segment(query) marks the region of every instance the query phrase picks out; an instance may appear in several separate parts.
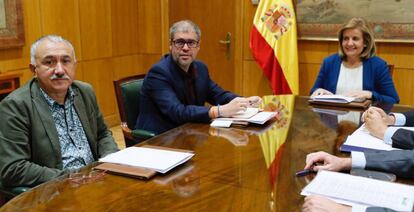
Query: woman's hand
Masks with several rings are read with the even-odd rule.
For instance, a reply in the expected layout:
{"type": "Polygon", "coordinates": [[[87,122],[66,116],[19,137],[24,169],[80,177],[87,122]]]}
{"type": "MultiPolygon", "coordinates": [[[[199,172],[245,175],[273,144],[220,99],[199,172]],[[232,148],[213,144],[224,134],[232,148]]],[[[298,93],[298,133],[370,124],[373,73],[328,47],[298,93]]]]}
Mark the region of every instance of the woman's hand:
{"type": "Polygon", "coordinates": [[[327,90],[320,88],[316,89],[311,95],[311,97],[312,97],[320,95],[333,95],[333,93],[327,90]]]}

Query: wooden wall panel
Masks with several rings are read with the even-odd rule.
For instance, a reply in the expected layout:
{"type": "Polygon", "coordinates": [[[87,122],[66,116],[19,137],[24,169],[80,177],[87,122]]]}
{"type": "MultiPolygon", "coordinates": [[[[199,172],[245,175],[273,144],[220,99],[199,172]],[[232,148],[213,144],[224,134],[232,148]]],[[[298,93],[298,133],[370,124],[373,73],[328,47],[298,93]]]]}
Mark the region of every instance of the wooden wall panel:
{"type": "Polygon", "coordinates": [[[394,79],[394,83],[398,92],[400,99],[400,104],[410,105],[414,106],[414,94],[413,96],[412,92],[414,89],[414,83],[412,83],[414,80],[414,69],[406,69],[394,68],[393,79],[394,79]]]}
{"type": "Polygon", "coordinates": [[[113,79],[114,79],[113,75],[114,59],[101,59],[99,60],[85,61],[80,64],[82,69],[86,71],[83,72],[83,80],[89,83],[93,86],[97,96],[99,97],[98,100],[99,105],[105,116],[117,113],[114,102],[116,102],[115,97],[113,86],[113,79]]]}
{"type": "Polygon", "coordinates": [[[112,35],[111,20],[112,16],[111,11],[111,0],[86,0],[88,1],[81,0],[79,5],[80,15],[80,38],[82,42],[82,60],[89,60],[99,58],[112,57],[112,35]]]}
{"type": "Polygon", "coordinates": [[[244,96],[248,96],[259,95],[259,96],[268,95],[272,93],[269,82],[255,61],[249,60],[247,60],[243,62],[243,94],[244,96]]]}
{"type": "Polygon", "coordinates": [[[123,1],[115,0],[111,0],[112,22],[112,31],[113,55],[118,56],[138,53],[139,33],[139,26],[138,22],[139,18],[139,10],[138,1],[134,0],[121,0],[123,1]]]}
{"type": "Polygon", "coordinates": [[[257,6],[253,5],[252,4],[250,0],[244,0],[244,2],[243,6],[244,6],[243,10],[242,10],[244,14],[242,14],[244,18],[243,27],[243,41],[244,45],[242,46],[243,50],[243,59],[246,60],[253,60],[253,58],[250,50],[249,45],[250,32],[253,25],[253,21],[255,13],[257,6]]]}
{"type": "Polygon", "coordinates": [[[137,37],[139,44],[139,53],[161,53],[162,45],[161,47],[163,41],[161,40],[162,36],[162,15],[166,15],[168,18],[168,14],[161,14],[161,0],[153,0],[151,1],[145,0],[138,1],[139,7],[138,17],[139,33],[137,37]]]}
{"type": "Polygon", "coordinates": [[[306,63],[299,63],[299,94],[302,95],[309,95],[309,92],[315,81],[320,68],[320,64],[306,63]]]}
{"type": "Polygon", "coordinates": [[[154,64],[160,59],[161,55],[159,54],[147,54],[145,55],[133,55],[121,57],[114,58],[114,70],[113,68],[114,76],[114,80],[120,79],[128,76],[140,74],[145,74],[153,64],[154,64]]]}
{"type": "Polygon", "coordinates": [[[326,56],[326,54],[329,50],[329,45],[325,42],[304,41],[300,42],[298,42],[298,55],[299,63],[315,63],[319,64],[326,56]]]}
{"type": "Polygon", "coordinates": [[[33,5],[29,7],[27,1],[22,1],[23,10],[24,12],[23,16],[25,36],[25,46],[18,48],[5,49],[0,51],[0,73],[8,70],[16,70],[28,68],[29,61],[30,55],[30,44],[41,35],[40,29],[39,0],[33,0],[32,3],[33,5]],[[32,16],[34,18],[28,18],[32,16]]]}
{"type": "MultiPolygon", "coordinates": [[[[41,33],[42,35],[51,34],[56,34],[61,36],[70,41],[74,46],[76,54],[77,59],[82,59],[81,50],[81,44],[79,22],[79,4],[78,0],[40,0],[40,17],[41,33]]],[[[30,4],[30,2],[24,2],[30,4]]]]}
{"type": "Polygon", "coordinates": [[[117,80],[125,77],[143,73],[140,67],[140,63],[139,56],[137,55],[128,55],[126,56],[118,57],[114,58],[114,67],[113,65],[114,80],[117,80]]]}
{"type": "Polygon", "coordinates": [[[390,64],[394,64],[395,68],[401,68],[414,70],[414,43],[377,43],[378,51],[377,50],[378,55],[388,62],[390,64]]]}

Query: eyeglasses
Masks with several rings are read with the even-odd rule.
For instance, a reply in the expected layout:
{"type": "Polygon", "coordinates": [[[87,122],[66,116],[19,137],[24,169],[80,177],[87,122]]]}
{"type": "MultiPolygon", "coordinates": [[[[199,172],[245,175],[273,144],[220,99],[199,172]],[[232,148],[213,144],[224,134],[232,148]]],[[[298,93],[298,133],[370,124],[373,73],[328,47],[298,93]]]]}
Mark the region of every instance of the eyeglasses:
{"type": "Polygon", "coordinates": [[[70,183],[76,186],[89,183],[98,181],[104,179],[102,178],[106,175],[106,171],[97,170],[93,170],[88,173],[77,172],[71,173],[70,172],[69,177],[68,179],[70,183]]]}
{"type": "Polygon", "coordinates": [[[178,40],[173,40],[172,43],[173,43],[175,47],[179,48],[183,48],[186,43],[189,48],[195,48],[199,46],[199,41],[194,40],[190,39],[189,40],[181,39],[176,39],[178,40]]]}

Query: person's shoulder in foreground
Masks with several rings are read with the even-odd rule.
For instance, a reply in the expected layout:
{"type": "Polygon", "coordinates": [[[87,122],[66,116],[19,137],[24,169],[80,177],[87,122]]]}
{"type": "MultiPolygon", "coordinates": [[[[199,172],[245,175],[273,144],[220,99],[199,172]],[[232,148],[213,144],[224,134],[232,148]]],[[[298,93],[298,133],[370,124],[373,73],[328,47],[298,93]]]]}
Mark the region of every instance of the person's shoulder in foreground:
{"type": "MultiPolygon", "coordinates": [[[[306,164],[304,169],[310,169],[314,171],[324,170],[335,171],[348,171],[352,168],[362,168],[366,169],[393,173],[401,177],[414,179],[414,160],[414,150],[395,150],[391,151],[368,151],[363,153],[361,152],[352,152],[352,158],[342,158],[323,152],[319,152],[311,153],[306,156],[306,164]]],[[[315,209],[330,211],[351,211],[351,207],[336,203],[323,197],[315,196],[310,196],[305,198],[305,202],[303,206],[303,211],[318,211],[315,209]]],[[[376,207],[375,207],[363,208],[367,211],[393,211],[389,209],[376,207]]]]}

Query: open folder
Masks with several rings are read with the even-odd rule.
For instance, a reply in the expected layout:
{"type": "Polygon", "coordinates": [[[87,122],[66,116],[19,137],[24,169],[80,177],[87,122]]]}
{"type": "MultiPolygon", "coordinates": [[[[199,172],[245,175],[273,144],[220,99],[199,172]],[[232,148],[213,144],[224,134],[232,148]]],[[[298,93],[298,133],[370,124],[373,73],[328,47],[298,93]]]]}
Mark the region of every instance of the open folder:
{"type": "Polygon", "coordinates": [[[277,115],[277,112],[272,112],[260,111],[260,109],[256,108],[247,108],[246,111],[240,113],[229,118],[218,118],[214,120],[217,121],[224,121],[241,122],[245,122],[249,123],[260,124],[261,125],[265,123],[269,120],[277,115]]]}
{"type": "Polygon", "coordinates": [[[372,101],[367,99],[361,98],[348,97],[343,95],[320,95],[318,96],[311,97],[308,101],[309,103],[319,105],[333,106],[342,107],[362,108],[366,108],[371,105],[372,101]]]}
{"type": "Polygon", "coordinates": [[[98,160],[103,163],[93,168],[96,169],[106,170],[111,173],[141,178],[149,178],[158,172],[163,174],[179,165],[184,163],[193,157],[194,153],[190,151],[149,145],[145,145],[141,147],[130,147],[111,154],[98,160]]]}
{"type": "MultiPolygon", "coordinates": [[[[362,126],[349,136],[347,138],[343,145],[342,146],[341,144],[340,151],[345,152],[357,151],[376,150],[387,150],[385,151],[394,150],[398,150],[398,148],[393,148],[391,145],[387,144],[382,140],[371,135],[367,129],[366,128],[364,123],[362,126]]],[[[393,128],[401,128],[410,130],[414,130],[414,127],[390,127],[393,128]]]]}

